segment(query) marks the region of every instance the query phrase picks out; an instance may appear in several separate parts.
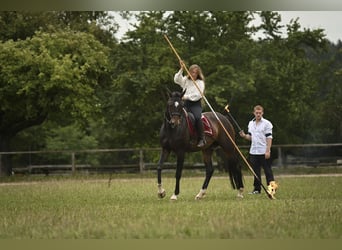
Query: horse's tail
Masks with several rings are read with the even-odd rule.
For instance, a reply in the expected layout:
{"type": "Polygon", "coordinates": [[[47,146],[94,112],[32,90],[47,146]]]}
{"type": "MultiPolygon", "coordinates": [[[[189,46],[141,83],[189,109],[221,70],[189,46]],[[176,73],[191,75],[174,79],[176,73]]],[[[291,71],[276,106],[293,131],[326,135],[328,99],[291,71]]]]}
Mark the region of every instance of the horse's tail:
{"type": "Polygon", "coordinates": [[[242,172],[242,168],[237,154],[236,150],[235,150],[233,155],[227,159],[227,168],[231,185],[233,189],[239,189],[244,187],[243,180],[242,172]]]}
{"type": "MultiPolygon", "coordinates": [[[[243,180],[242,172],[242,168],[238,152],[233,146],[233,142],[231,142],[231,146],[232,148],[231,152],[227,155],[226,156],[227,163],[226,166],[227,171],[229,175],[230,181],[233,189],[239,189],[244,187],[243,180]]],[[[232,140],[235,140],[235,130],[233,125],[229,116],[223,115],[226,119],[221,119],[224,123],[225,128],[229,131],[230,131],[230,135],[232,140]]]]}

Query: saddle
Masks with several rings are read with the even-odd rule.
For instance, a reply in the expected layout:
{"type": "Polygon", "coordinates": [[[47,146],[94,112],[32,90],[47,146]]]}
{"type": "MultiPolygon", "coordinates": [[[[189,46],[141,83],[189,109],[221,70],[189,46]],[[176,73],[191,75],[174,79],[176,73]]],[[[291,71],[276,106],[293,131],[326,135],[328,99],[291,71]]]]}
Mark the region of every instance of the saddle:
{"type": "MultiPolygon", "coordinates": [[[[185,114],[186,114],[186,118],[190,135],[192,138],[196,138],[197,136],[197,132],[194,125],[194,121],[195,121],[194,117],[192,113],[186,111],[185,114]]],[[[203,125],[204,133],[209,136],[214,136],[214,132],[212,128],[212,126],[208,118],[203,114],[202,114],[201,118],[203,125]]]]}

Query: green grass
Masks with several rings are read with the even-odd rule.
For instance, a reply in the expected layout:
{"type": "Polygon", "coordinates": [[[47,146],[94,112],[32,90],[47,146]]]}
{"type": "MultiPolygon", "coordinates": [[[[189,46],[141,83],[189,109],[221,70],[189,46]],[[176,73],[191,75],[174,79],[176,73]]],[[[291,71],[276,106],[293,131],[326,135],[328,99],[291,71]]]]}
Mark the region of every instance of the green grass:
{"type": "Polygon", "coordinates": [[[209,186],[207,196],[201,201],[194,200],[205,177],[191,177],[186,175],[181,181],[181,193],[177,202],[173,202],[169,200],[174,188],[174,178],[165,173],[163,184],[168,196],[161,200],[157,198],[156,178],[144,177],[119,179],[115,175],[109,184],[107,176],[46,177],[42,178],[23,177],[0,184],[0,239],[132,239],[136,238],[151,239],[217,239],[221,238],[238,239],[329,239],[342,237],[342,191],[342,177],[291,177],[279,176],[277,180],[280,186],[275,200],[269,200],[265,194],[257,195],[247,195],[252,186],[252,176],[245,177],[246,192],[244,200],[236,198],[236,191],[231,188],[227,177],[214,176],[209,186]]]}

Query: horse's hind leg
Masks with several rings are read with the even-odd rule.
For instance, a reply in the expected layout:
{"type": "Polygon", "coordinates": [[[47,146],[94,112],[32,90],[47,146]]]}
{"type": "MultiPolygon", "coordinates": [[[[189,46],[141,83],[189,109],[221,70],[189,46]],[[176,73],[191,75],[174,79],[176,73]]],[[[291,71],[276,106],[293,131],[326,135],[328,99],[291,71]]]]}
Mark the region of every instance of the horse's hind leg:
{"type": "Polygon", "coordinates": [[[197,195],[196,195],[195,199],[198,200],[204,197],[211,178],[213,174],[214,170],[212,163],[212,156],[213,150],[209,148],[210,149],[207,149],[203,150],[203,158],[206,169],[206,174],[204,182],[201,189],[197,195]]]}
{"type": "Polygon", "coordinates": [[[162,187],[162,183],[161,176],[162,168],[163,164],[169,155],[170,153],[171,152],[165,149],[162,149],[162,150],[158,164],[157,171],[158,190],[158,197],[160,198],[164,198],[166,194],[166,192],[164,188],[162,187]]]}
{"type": "Polygon", "coordinates": [[[225,155],[225,160],[227,163],[227,168],[229,175],[231,184],[233,188],[238,190],[237,198],[243,198],[244,185],[243,180],[242,172],[237,153],[238,152],[234,151],[229,154],[227,152],[225,155]]]}

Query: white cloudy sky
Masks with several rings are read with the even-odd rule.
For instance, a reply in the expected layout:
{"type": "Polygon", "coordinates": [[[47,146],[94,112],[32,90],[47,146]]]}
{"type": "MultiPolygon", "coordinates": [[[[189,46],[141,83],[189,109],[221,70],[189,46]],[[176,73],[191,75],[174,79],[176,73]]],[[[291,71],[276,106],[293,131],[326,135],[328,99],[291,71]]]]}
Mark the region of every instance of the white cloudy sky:
{"type": "Polygon", "coordinates": [[[325,30],[326,37],[332,42],[336,43],[338,40],[342,40],[342,31],[341,27],[342,19],[342,11],[280,11],[281,16],[284,23],[289,23],[291,19],[296,19],[294,18],[299,17],[299,22],[302,27],[313,29],[317,28],[321,28],[325,30]]]}
{"type": "MultiPolygon", "coordinates": [[[[282,24],[289,24],[290,20],[299,17],[299,22],[302,28],[308,28],[312,29],[321,28],[325,30],[326,37],[332,42],[336,43],[338,40],[342,40],[342,30],[341,26],[342,20],[342,11],[278,11],[281,15],[282,19],[282,24]]],[[[128,29],[130,29],[130,26],[128,22],[122,20],[118,15],[114,15],[116,20],[120,25],[120,29],[117,35],[119,37],[128,29]]]]}

